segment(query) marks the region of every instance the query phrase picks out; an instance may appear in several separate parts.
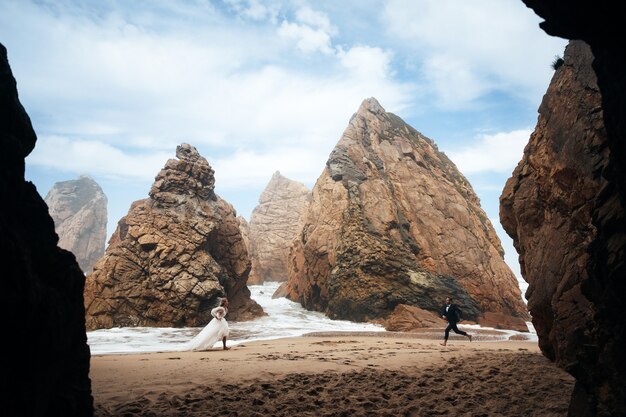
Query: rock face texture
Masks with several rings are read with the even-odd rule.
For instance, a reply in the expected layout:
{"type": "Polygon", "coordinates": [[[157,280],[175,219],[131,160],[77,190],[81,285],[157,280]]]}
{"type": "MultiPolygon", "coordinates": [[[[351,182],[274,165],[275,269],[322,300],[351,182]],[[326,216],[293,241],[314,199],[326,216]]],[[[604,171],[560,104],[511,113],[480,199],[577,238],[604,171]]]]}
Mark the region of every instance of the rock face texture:
{"type": "Polygon", "coordinates": [[[386,330],[391,331],[409,332],[416,329],[423,328],[433,328],[440,327],[446,324],[442,320],[439,314],[416,307],[399,303],[383,324],[386,330]]]}
{"type": "Polygon", "coordinates": [[[463,309],[466,319],[487,323],[490,312],[506,316],[514,328],[525,330],[527,313],[515,277],[503,260],[503,250],[494,231],[470,185],[446,156],[438,151],[436,145],[396,116],[386,112],[375,99],[367,99],[362,104],[331,154],[324,170],[313,189],[311,203],[290,255],[289,280],[285,288],[278,289],[310,309],[325,311],[330,317],[360,321],[385,318],[401,303],[437,313],[446,296],[452,296],[463,309]]]}
{"type": "Polygon", "coordinates": [[[528,191],[534,181],[539,185],[548,185],[550,189],[540,192],[541,199],[528,216],[516,211],[522,207],[522,194],[509,185],[502,196],[501,217],[516,244],[525,265],[522,275],[536,289],[530,292],[529,303],[533,317],[538,315],[540,322],[538,332],[543,353],[556,361],[577,379],[569,411],[570,416],[603,416],[626,415],[626,383],[623,378],[626,371],[622,353],[626,340],[626,327],[623,317],[623,296],[626,292],[626,217],[624,213],[626,202],[626,79],[625,31],[626,8],[617,3],[603,4],[587,0],[576,0],[568,2],[524,0],[526,4],[545,20],[540,26],[549,34],[570,39],[581,39],[590,46],[593,57],[578,51],[584,47],[570,45],[565,62],[569,66],[557,72],[540,110],[540,121],[534,137],[541,134],[548,145],[531,144],[518,170],[528,177],[519,178],[519,172],[510,179],[528,191]],[[560,259],[552,260],[549,271],[545,259],[527,246],[538,226],[543,235],[555,240],[562,239],[558,254],[568,257],[560,260],[564,266],[555,265],[560,259]],[[548,170],[543,167],[546,157],[554,157],[558,169],[548,170]],[[563,148],[568,155],[550,155],[547,150],[549,145],[555,149],[563,148]],[[568,91],[560,88],[557,82],[566,82],[577,89],[568,91]],[[577,253],[582,255],[571,265],[564,264],[577,253]],[[564,229],[569,225],[572,237],[563,237],[564,229]],[[563,224],[567,212],[577,216],[563,224]],[[590,63],[597,80],[597,88],[590,74],[590,63]],[[558,192],[565,192],[579,198],[567,198],[558,192]],[[564,184],[573,183],[576,188],[566,190],[564,184]],[[522,164],[533,168],[524,174],[522,164]],[[545,276],[540,275],[540,270],[548,270],[545,276]],[[582,176],[575,181],[571,179],[573,175],[582,176]],[[558,178],[548,178],[560,171],[558,178]],[[569,328],[574,334],[565,334],[569,328]],[[597,125],[602,122],[604,131],[597,125]]]}
{"type": "Polygon", "coordinates": [[[505,229],[512,237],[519,253],[522,274],[529,283],[527,292],[528,304],[534,325],[540,337],[540,347],[547,356],[562,366],[570,366],[576,362],[576,341],[580,340],[593,321],[593,306],[583,293],[582,284],[589,278],[585,267],[589,262],[589,246],[597,236],[597,229],[591,224],[596,197],[607,181],[601,175],[606,166],[609,150],[607,146],[600,95],[595,74],[591,66],[593,58],[590,48],[583,41],[574,41],[566,48],[563,65],[558,68],[540,106],[538,124],[524,152],[524,157],[507,182],[501,198],[501,221],[505,229]]]}
{"type": "Polygon", "coordinates": [[[11,338],[4,345],[5,353],[0,361],[3,374],[2,395],[2,416],[93,416],[93,403],[89,373],[90,355],[86,337],[83,301],[84,276],[73,255],[57,246],[58,239],[46,205],[31,182],[24,181],[25,157],[35,148],[36,136],[29,118],[19,100],[15,81],[10,70],[5,47],[0,44],[0,171],[0,260],[2,266],[2,300],[0,311],[4,320],[4,332],[11,338]]]}
{"type": "MultiPolygon", "coordinates": [[[[240,232],[246,248],[249,255],[249,225],[245,218],[241,216],[237,216],[237,220],[239,225],[240,232]]],[[[248,282],[249,284],[249,279],[248,282]]]]}
{"type": "Polygon", "coordinates": [[[189,144],[177,146],[176,159],[170,159],[156,177],[149,193],[150,198],[133,203],[127,216],[120,220],[103,258],[95,265],[93,273],[86,278],[85,299],[88,329],[108,328],[115,326],[154,326],[159,327],[200,326],[210,322],[210,311],[217,303],[219,297],[228,296],[230,303],[229,320],[246,320],[262,314],[262,309],[251,299],[246,285],[250,264],[234,208],[214,193],[214,173],[206,160],[189,144]]]}
{"type": "Polygon", "coordinates": [[[259,284],[265,281],[286,281],[288,276],[288,265],[289,249],[299,229],[302,215],[308,208],[311,192],[304,184],[288,179],[276,171],[259,198],[259,204],[253,211],[249,225],[250,231],[250,253],[252,268],[250,273],[249,284],[259,284]]]}
{"type": "Polygon", "coordinates": [[[82,271],[89,274],[98,259],[104,255],[106,239],[107,213],[107,200],[106,196],[98,184],[91,178],[87,176],[80,176],[79,179],[55,183],[46,196],[45,201],[48,206],[50,214],[54,221],[56,231],[59,236],[59,246],[75,254],[82,271]]]}

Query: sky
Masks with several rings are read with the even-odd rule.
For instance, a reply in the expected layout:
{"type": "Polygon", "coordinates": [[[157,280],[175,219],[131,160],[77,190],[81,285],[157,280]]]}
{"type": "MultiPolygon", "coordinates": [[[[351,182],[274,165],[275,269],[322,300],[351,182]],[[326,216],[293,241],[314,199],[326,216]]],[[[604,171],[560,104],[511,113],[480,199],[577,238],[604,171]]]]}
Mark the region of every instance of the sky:
{"type": "Polygon", "coordinates": [[[147,197],[153,179],[169,158],[174,158],[176,146],[184,142],[194,145],[215,170],[216,192],[248,220],[259,196],[275,170],[312,188],[353,113],[365,98],[375,97],[387,111],[393,112],[437,144],[470,181],[504,246],[507,264],[520,277],[517,253],[499,223],[498,202],[503,186],[517,164],[537,120],[537,109],[553,74],[552,61],[563,54],[566,40],[550,37],[537,27],[540,19],[519,0],[212,0],[0,0],[0,43],[5,44],[21,100],[39,137],[35,149],[26,159],[26,176],[44,197],[54,183],[88,175],[98,181],[108,198],[108,237],[134,201],[147,197]]]}

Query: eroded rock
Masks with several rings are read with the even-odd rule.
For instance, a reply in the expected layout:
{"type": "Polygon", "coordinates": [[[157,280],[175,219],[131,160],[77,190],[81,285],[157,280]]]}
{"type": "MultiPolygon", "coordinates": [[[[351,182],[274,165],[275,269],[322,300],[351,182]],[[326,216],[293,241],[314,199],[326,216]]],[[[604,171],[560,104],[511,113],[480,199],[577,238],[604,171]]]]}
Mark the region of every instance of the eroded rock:
{"type": "Polygon", "coordinates": [[[251,267],[234,208],[214,193],[214,174],[206,159],[199,155],[195,148],[187,144],[177,146],[176,159],[170,159],[156,177],[149,194],[150,198],[134,202],[126,216],[120,220],[103,258],[95,265],[93,273],[87,277],[85,300],[88,328],[93,329],[117,326],[199,326],[211,320],[210,310],[217,304],[217,298],[227,295],[230,301],[229,320],[246,320],[262,314],[262,310],[251,298],[245,282],[251,267]]]}
{"type": "MultiPolygon", "coordinates": [[[[249,225],[246,219],[242,216],[237,216],[237,219],[244,244],[248,252],[248,255],[250,255],[249,231],[249,225]]],[[[250,279],[248,279],[248,283],[250,283],[250,279]]]]}
{"type": "Polygon", "coordinates": [[[312,201],[290,255],[289,281],[280,291],[309,309],[324,311],[331,317],[361,321],[385,318],[401,303],[430,311],[438,311],[446,296],[451,296],[462,306],[467,318],[480,322],[487,312],[500,313],[507,317],[511,328],[526,330],[527,312],[515,277],[504,261],[501,245],[471,186],[446,156],[438,150],[434,143],[393,114],[386,112],[375,99],[366,99],[353,117],[330,157],[312,192],[312,201]]]}
{"type": "Polygon", "coordinates": [[[447,323],[437,314],[431,311],[424,310],[417,307],[403,304],[398,304],[388,317],[383,324],[386,330],[391,331],[408,332],[420,328],[435,328],[445,326],[447,323]]]}
{"type": "Polygon", "coordinates": [[[259,204],[255,208],[252,214],[249,226],[250,234],[250,253],[252,268],[250,273],[249,284],[260,284],[266,281],[286,281],[288,276],[288,263],[289,249],[301,225],[302,217],[308,207],[311,193],[305,185],[287,178],[276,171],[259,198],[259,204]]]}
{"type": "Polygon", "coordinates": [[[106,239],[107,213],[107,197],[97,183],[91,178],[87,176],[81,176],[77,179],[55,183],[46,196],[45,201],[49,208],[49,212],[55,223],[55,229],[59,237],[59,246],[73,253],[84,273],[89,273],[98,259],[104,255],[106,239]]]}
{"type": "Polygon", "coordinates": [[[566,3],[525,1],[547,20],[541,25],[549,34],[585,40],[588,45],[580,41],[570,42],[565,52],[564,63],[556,72],[540,107],[538,124],[524,153],[524,157],[509,180],[501,198],[501,220],[519,252],[523,277],[530,283],[527,296],[542,352],[577,378],[569,412],[570,416],[610,416],[626,414],[626,385],[621,377],[626,371],[622,356],[626,332],[621,313],[625,288],[626,220],[624,214],[626,182],[626,155],[624,143],[626,112],[626,61],[623,44],[624,34],[623,20],[626,14],[622,6],[604,7],[589,1],[574,1],[566,3]]]}

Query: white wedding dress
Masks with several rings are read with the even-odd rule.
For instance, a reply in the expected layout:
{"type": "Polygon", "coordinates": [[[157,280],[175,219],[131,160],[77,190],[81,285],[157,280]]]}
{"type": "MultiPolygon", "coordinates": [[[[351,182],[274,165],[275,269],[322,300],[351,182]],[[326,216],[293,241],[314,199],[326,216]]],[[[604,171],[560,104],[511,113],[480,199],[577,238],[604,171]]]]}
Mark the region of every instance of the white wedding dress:
{"type": "Polygon", "coordinates": [[[221,342],[224,337],[228,337],[229,333],[229,327],[225,317],[228,311],[225,307],[220,306],[211,310],[211,314],[214,318],[190,341],[185,345],[184,350],[207,350],[213,348],[213,345],[219,341],[221,342]]]}

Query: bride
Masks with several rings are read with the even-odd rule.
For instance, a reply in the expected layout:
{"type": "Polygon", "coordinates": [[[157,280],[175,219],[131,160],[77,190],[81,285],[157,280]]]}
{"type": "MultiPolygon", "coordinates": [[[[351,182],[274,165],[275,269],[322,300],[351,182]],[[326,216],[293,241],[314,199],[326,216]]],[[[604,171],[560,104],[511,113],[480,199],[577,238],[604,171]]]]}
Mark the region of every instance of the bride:
{"type": "Polygon", "coordinates": [[[221,340],[223,345],[223,349],[226,350],[231,349],[225,345],[229,334],[229,327],[225,317],[228,312],[228,302],[227,298],[221,298],[219,306],[211,310],[211,314],[214,318],[190,341],[188,343],[186,347],[189,350],[208,350],[212,348],[215,343],[221,340]]]}

